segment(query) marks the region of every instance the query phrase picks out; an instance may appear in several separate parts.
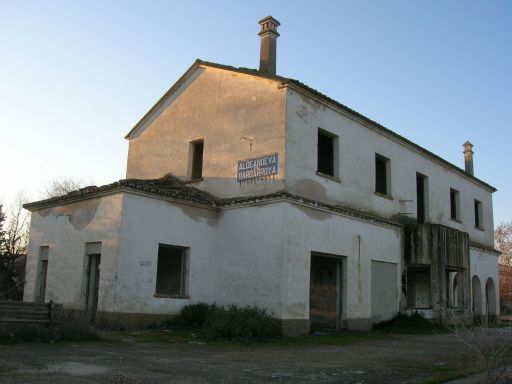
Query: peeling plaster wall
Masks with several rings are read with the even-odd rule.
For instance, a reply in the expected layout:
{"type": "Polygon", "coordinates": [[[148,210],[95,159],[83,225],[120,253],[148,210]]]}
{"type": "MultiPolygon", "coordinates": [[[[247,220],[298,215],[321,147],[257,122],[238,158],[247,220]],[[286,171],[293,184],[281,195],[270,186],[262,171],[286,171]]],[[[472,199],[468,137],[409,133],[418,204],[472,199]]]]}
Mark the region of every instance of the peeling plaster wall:
{"type": "Polygon", "coordinates": [[[45,301],[52,300],[63,304],[70,309],[81,309],[84,304],[84,285],[85,277],[84,270],[86,263],[85,246],[87,242],[102,242],[101,259],[101,277],[99,289],[99,301],[98,308],[112,307],[116,282],[116,267],[119,237],[119,230],[122,206],[122,194],[116,194],[32,212],[26,272],[26,283],[24,291],[24,301],[34,301],[36,297],[36,289],[38,268],[39,246],[49,246],[48,269],[45,301]]]}
{"type": "Polygon", "coordinates": [[[121,239],[115,311],[127,313],[146,313],[177,314],[185,304],[201,302],[214,302],[220,305],[238,304],[243,305],[256,305],[270,310],[278,317],[281,313],[281,307],[279,302],[282,252],[282,209],[279,204],[233,209],[221,212],[169,203],[161,200],[126,194],[121,231],[121,239]],[[158,243],[188,247],[188,297],[184,299],[155,297],[158,253],[158,243]]]}
{"type": "MultiPolygon", "coordinates": [[[[404,222],[416,222],[416,173],[418,172],[428,177],[428,193],[429,209],[426,217],[427,222],[443,224],[469,233],[471,240],[488,246],[493,246],[492,194],[468,179],[441,165],[427,158],[423,155],[373,130],[310,98],[304,96],[288,88],[287,100],[286,181],[286,189],[291,192],[301,194],[315,199],[337,203],[404,222]],[[317,175],[317,137],[318,127],[339,137],[339,174],[340,182],[317,175]],[[391,160],[391,199],[375,195],[375,152],[391,160]],[[461,223],[450,219],[450,187],[460,191],[461,223]],[[474,228],[474,198],[482,202],[483,230],[474,228]],[[411,213],[406,215],[400,215],[401,212],[411,213]]],[[[462,146],[453,151],[462,150],[462,146]]]]}
{"type": "Polygon", "coordinates": [[[497,261],[498,255],[486,252],[478,248],[470,247],[470,263],[471,279],[476,275],[480,279],[482,303],[484,313],[485,313],[486,303],[486,283],[489,278],[493,279],[495,290],[496,309],[498,316],[500,312],[499,297],[499,274],[497,261]]]}
{"type": "Polygon", "coordinates": [[[217,239],[215,235],[216,224],[220,214],[211,210],[179,204],[174,204],[163,200],[127,193],[125,197],[120,235],[120,241],[115,306],[111,309],[116,312],[131,313],[144,313],[177,314],[183,306],[190,302],[205,301],[215,301],[215,287],[218,276],[215,268],[218,251],[217,239]],[[190,299],[155,297],[158,255],[159,244],[188,247],[188,292],[190,299]]]}
{"type": "Polygon", "coordinates": [[[284,174],[285,152],[284,136],[285,124],[285,92],[276,81],[209,67],[201,67],[184,83],[179,87],[170,99],[166,102],[157,116],[136,132],[129,142],[127,177],[147,179],[160,177],[169,172],[183,179],[189,178],[189,142],[204,138],[203,180],[192,185],[222,197],[229,197],[271,192],[284,189],[284,174]],[[279,174],[270,180],[240,183],[236,181],[238,161],[276,152],[279,154],[279,174]],[[252,149],[249,141],[240,137],[253,138],[252,149]]]}
{"type": "Polygon", "coordinates": [[[292,204],[287,204],[284,243],[285,250],[283,264],[282,291],[283,319],[309,319],[309,301],[311,252],[335,255],[345,258],[346,276],[343,320],[352,328],[368,328],[371,324],[371,264],[373,260],[397,264],[397,272],[394,282],[396,293],[396,301],[389,308],[389,318],[399,311],[400,289],[400,276],[402,265],[401,230],[377,225],[292,204]]]}

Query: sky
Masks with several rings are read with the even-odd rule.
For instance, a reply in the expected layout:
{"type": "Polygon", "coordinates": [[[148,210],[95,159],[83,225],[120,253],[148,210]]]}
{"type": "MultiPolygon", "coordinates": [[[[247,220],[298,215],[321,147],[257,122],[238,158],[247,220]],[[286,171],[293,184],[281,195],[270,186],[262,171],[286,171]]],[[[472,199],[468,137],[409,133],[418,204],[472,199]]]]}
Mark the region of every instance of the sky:
{"type": "Polygon", "coordinates": [[[125,177],[128,143],[123,137],[197,58],[238,67],[258,68],[259,64],[259,20],[270,14],[281,22],[277,51],[277,74],[297,79],[413,141],[463,169],[462,145],[467,139],[473,143],[475,175],[498,189],[493,198],[495,223],[512,220],[512,173],[510,169],[512,153],[512,1],[485,0],[322,1],[274,0],[244,1],[240,0],[146,1],[115,0],[59,1],[0,0],[0,202],[8,205],[20,191],[33,200],[40,199],[51,181],[69,177],[87,184],[103,185],[125,177]]]}

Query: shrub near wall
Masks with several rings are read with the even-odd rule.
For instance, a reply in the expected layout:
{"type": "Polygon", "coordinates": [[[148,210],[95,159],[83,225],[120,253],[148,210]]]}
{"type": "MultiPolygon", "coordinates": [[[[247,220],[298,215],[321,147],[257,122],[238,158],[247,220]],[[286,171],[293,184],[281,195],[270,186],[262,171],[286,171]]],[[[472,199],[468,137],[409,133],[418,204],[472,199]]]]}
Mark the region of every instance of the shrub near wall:
{"type": "Polygon", "coordinates": [[[281,324],[279,320],[269,314],[265,310],[255,307],[240,307],[233,305],[226,307],[221,307],[214,304],[198,303],[200,304],[189,305],[184,307],[181,313],[175,321],[176,324],[199,328],[202,336],[208,339],[214,339],[245,340],[262,341],[276,339],[281,337],[281,324]]]}

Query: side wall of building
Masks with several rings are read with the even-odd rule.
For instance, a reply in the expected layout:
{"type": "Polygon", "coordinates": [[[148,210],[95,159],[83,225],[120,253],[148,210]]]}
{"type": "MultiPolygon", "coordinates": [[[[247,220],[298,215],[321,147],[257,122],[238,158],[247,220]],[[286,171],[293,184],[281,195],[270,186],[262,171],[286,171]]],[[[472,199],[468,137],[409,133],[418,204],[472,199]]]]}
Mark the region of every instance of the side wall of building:
{"type": "Polygon", "coordinates": [[[340,296],[342,325],[352,328],[369,328],[372,323],[391,318],[398,313],[400,307],[401,293],[400,277],[402,270],[402,231],[398,228],[376,224],[296,204],[288,204],[286,212],[285,233],[285,253],[284,258],[282,299],[283,305],[283,319],[297,319],[308,323],[310,310],[309,306],[311,261],[312,255],[324,255],[341,259],[342,263],[341,280],[341,298],[340,296]],[[386,285],[386,290],[378,291],[380,280],[380,276],[372,276],[372,263],[374,271],[380,269],[374,265],[379,262],[386,263],[386,271],[395,270],[394,274],[388,275],[390,285],[386,285]],[[372,291],[372,279],[379,279],[374,282],[372,291]],[[375,303],[372,309],[372,295],[375,303]],[[380,304],[374,299],[380,299],[380,304]]]}
{"type": "Polygon", "coordinates": [[[493,247],[493,221],[491,192],[440,162],[432,160],[417,150],[362,124],[321,102],[288,88],[287,101],[287,141],[286,186],[287,190],[319,200],[340,204],[403,222],[416,222],[417,214],[417,191],[416,178],[418,173],[427,177],[426,188],[427,201],[426,222],[441,224],[469,233],[472,241],[493,247]],[[337,137],[338,155],[336,159],[338,181],[317,174],[317,145],[319,128],[337,137]],[[375,193],[375,158],[376,154],[389,159],[389,196],[383,196],[375,193]],[[459,192],[460,208],[460,220],[452,220],[450,206],[450,187],[459,192]],[[474,199],[482,202],[482,229],[475,228],[474,199]]]}
{"type": "Polygon", "coordinates": [[[474,247],[470,247],[470,263],[472,298],[472,308],[474,316],[480,316],[484,315],[495,316],[499,315],[500,311],[499,298],[499,274],[497,260],[497,254],[485,251],[479,248],[474,247]]]}
{"type": "Polygon", "coordinates": [[[100,305],[111,306],[115,297],[111,294],[115,291],[116,281],[116,267],[119,238],[119,230],[123,200],[121,194],[115,194],[44,209],[32,212],[30,235],[26,271],[26,283],[24,293],[24,301],[33,301],[37,299],[39,286],[41,279],[41,247],[48,247],[48,253],[45,300],[47,302],[51,300],[62,303],[69,309],[81,310],[85,307],[86,256],[86,243],[92,243],[101,242],[101,278],[99,288],[100,305]]]}
{"type": "Polygon", "coordinates": [[[196,187],[222,197],[262,194],[284,189],[285,139],[285,90],[280,88],[277,81],[210,67],[200,67],[165,101],[153,118],[144,123],[142,127],[135,131],[130,139],[127,170],[127,178],[140,178],[145,179],[158,178],[169,172],[185,180],[191,179],[190,166],[192,160],[190,143],[197,140],[204,140],[202,180],[191,184],[196,187]],[[237,164],[239,160],[255,158],[278,152],[279,160],[279,173],[258,184],[250,182],[237,183],[237,164]]]}

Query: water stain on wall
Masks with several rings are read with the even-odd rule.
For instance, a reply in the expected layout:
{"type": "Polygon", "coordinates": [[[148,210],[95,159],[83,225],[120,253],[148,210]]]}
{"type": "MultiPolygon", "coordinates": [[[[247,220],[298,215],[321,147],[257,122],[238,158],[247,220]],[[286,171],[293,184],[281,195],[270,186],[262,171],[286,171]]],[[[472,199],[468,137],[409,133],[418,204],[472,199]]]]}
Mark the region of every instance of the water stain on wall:
{"type": "Polygon", "coordinates": [[[57,218],[60,217],[66,217],[71,225],[77,230],[82,230],[94,219],[100,204],[100,199],[92,199],[90,200],[82,201],[70,204],[45,209],[35,212],[37,214],[43,217],[46,217],[51,214],[57,218]]]}

